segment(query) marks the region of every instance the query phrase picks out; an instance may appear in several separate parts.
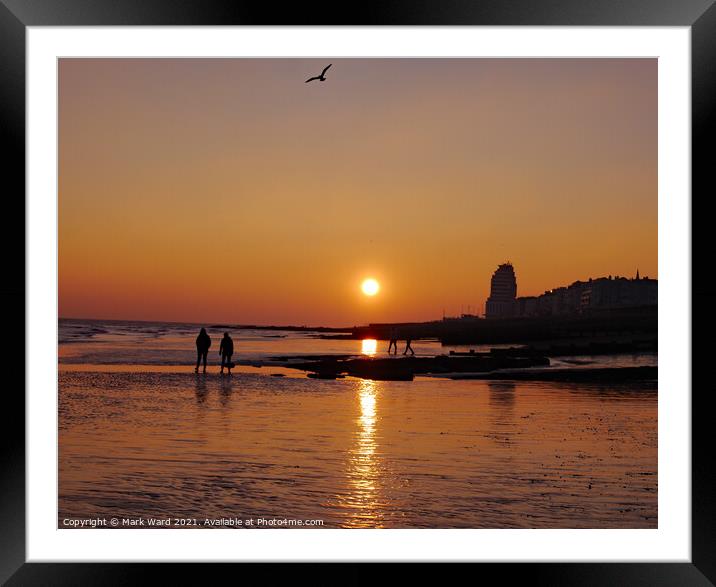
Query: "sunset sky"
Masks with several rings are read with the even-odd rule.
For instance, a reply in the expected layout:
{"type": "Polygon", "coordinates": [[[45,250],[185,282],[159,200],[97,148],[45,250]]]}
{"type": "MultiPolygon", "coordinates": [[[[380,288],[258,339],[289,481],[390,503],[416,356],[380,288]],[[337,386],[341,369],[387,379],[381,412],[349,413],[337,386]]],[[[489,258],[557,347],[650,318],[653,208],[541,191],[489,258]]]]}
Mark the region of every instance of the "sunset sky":
{"type": "Polygon", "coordinates": [[[344,326],[369,322],[427,320],[471,310],[483,313],[491,275],[500,262],[514,263],[519,295],[533,295],[576,280],[609,275],[657,276],[657,61],[653,59],[61,59],[59,66],[59,312],[61,317],[344,326]],[[361,293],[361,282],[369,276],[380,282],[380,291],[372,298],[361,293]],[[326,82],[303,83],[331,63],[326,82]]]}

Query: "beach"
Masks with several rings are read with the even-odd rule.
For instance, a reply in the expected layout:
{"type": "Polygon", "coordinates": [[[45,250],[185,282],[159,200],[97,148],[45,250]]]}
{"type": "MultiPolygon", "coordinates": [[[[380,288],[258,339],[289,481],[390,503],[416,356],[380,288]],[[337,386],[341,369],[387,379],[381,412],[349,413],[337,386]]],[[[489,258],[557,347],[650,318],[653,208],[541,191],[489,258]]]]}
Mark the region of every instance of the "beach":
{"type": "MultiPolygon", "coordinates": [[[[216,363],[220,330],[208,329],[213,341],[208,374],[193,373],[195,325],[146,323],[61,321],[59,379],[59,492],[58,527],[67,527],[67,519],[165,520],[173,527],[229,527],[220,520],[262,520],[265,528],[301,523],[322,528],[657,528],[657,390],[655,382],[574,383],[549,381],[465,380],[419,377],[412,381],[376,381],[351,377],[327,381],[311,379],[292,369],[256,365],[276,354],[361,353],[361,341],[316,339],[310,332],[232,331],[238,364],[232,376],[220,377],[216,363]]],[[[656,363],[656,356],[601,357],[599,365],[641,366],[656,363]]],[[[414,342],[417,355],[446,351],[437,342],[414,342]]],[[[388,343],[378,342],[376,354],[383,356],[388,343]]]]}

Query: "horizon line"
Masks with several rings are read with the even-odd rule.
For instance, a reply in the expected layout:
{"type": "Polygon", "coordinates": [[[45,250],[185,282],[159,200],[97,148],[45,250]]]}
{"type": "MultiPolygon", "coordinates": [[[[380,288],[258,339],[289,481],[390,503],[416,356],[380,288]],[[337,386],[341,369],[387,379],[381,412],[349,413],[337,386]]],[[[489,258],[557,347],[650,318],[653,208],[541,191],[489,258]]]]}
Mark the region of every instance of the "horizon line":
{"type": "Polygon", "coordinates": [[[356,324],[349,326],[312,325],[304,324],[285,324],[231,323],[225,323],[221,321],[208,321],[200,322],[180,320],[158,320],[125,318],[109,318],[87,317],[63,316],[58,316],[58,320],[106,321],[136,322],[155,323],[183,324],[201,326],[211,323],[215,326],[223,326],[235,328],[248,328],[252,327],[265,328],[279,328],[283,327],[290,328],[322,328],[343,329],[348,330],[361,325],[356,324]]]}

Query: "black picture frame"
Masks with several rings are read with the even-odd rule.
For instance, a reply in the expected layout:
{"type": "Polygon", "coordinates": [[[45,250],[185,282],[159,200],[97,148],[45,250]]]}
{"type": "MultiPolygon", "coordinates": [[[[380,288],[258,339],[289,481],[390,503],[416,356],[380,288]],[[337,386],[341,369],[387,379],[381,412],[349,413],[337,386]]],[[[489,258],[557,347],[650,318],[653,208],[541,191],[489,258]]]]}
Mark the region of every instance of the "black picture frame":
{"type": "MultiPolygon", "coordinates": [[[[0,0],[0,139],[4,148],[3,189],[5,272],[0,291],[5,308],[25,307],[25,259],[15,252],[24,240],[25,197],[25,46],[27,26],[288,25],[383,25],[680,26],[691,27],[692,91],[692,268],[703,268],[692,276],[692,310],[699,317],[692,334],[705,333],[712,328],[716,290],[708,282],[710,246],[697,225],[708,221],[708,215],[698,213],[709,196],[716,195],[709,144],[716,133],[716,10],[713,0],[488,0],[444,0],[437,2],[388,1],[359,4],[288,4],[279,10],[270,3],[197,0],[0,0]]],[[[469,569],[483,580],[498,576],[501,583],[518,580],[549,584],[709,585],[716,583],[715,479],[710,434],[709,385],[695,385],[707,362],[708,342],[700,345],[692,343],[692,563],[579,563],[481,564],[479,570],[469,569]]],[[[207,580],[206,566],[196,564],[100,563],[25,563],[25,439],[25,402],[17,386],[5,390],[0,492],[2,496],[0,524],[0,580],[10,585],[112,585],[150,582],[159,573],[162,580],[186,584],[207,580]]],[[[319,574],[296,563],[266,570],[266,564],[252,564],[252,573],[270,578],[271,584],[307,571],[320,583],[361,584],[375,573],[372,565],[354,563],[338,567],[334,564],[324,565],[319,574]]],[[[442,581],[460,565],[421,567],[421,578],[442,581]]],[[[25,332],[18,311],[11,311],[10,331],[25,332]]],[[[7,358],[17,354],[18,341],[3,341],[7,358]]]]}

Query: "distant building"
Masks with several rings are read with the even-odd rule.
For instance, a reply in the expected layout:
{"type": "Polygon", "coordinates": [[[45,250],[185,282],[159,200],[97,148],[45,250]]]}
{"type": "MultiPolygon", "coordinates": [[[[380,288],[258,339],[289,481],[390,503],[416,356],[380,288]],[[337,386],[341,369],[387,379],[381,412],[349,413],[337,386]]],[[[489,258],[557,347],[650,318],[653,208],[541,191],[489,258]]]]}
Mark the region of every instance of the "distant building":
{"type": "Polygon", "coordinates": [[[503,318],[515,316],[516,311],[516,294],[517,290],[516,279],[513,266],[508,262],[498,266],[491,279],[491,284],[490,295],[486,302],[485,318],[503,318]]]}
{"type": "Polygon", "coordinates": [[[520,297],[516,299],[516,316],[525,317],[537,316],[538,314],[537,308],[538,308],[538,296],[526,296],[524,297],[520,297]]]}
{"type": "Polygon", "coordinates": [[[632,278],[608,276],[584,281],[577,281],[568,286],[552,289],[537,297],[516,298],[515,317],[548,316],[583,313],[593,309],[607,309],[657,305],[658,297],[658,283],[657,279],[641,278],[637,269],[636,277],[632,278]]]}

